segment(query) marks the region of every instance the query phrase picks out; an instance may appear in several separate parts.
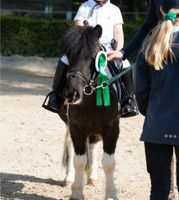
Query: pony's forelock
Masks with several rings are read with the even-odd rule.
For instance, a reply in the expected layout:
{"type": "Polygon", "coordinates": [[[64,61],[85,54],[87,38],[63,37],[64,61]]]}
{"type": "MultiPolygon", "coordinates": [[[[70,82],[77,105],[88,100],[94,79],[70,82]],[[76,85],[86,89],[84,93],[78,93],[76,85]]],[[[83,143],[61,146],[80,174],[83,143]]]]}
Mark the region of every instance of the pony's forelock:
{"type": "Polygon", "coordinates": [[[92,27],[78,26],[73,26],[68,30],[62,39],[61,44],[61,51],[64,56],[64,54],[68,57],[69,61],[70,64],[75,65],[79,59],[85,59],[90,58],[95,50],[98,40],[98,36],[96,35],[94,30],[92,27]]]}

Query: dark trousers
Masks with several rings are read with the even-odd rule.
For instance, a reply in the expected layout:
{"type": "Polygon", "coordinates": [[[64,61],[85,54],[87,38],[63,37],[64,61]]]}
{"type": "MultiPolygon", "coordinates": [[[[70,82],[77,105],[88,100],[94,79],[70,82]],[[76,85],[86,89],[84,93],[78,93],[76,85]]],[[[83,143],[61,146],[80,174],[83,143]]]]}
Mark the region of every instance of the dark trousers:
{"type": "Polygon", "coordinates": [[[151,183],[151,189],[150,200],[168,200],[168,198],[170,191],[171,179],[170,181],[171,175],[171,163],[173,154],[173,150],[175,150],[176,157],[176,161],[177,181],[178,190],[179,188],[179,146],[165,145],[159,144],[145,143],[145,150],[147,166],[147,170],[150,175],[151,183]]]}

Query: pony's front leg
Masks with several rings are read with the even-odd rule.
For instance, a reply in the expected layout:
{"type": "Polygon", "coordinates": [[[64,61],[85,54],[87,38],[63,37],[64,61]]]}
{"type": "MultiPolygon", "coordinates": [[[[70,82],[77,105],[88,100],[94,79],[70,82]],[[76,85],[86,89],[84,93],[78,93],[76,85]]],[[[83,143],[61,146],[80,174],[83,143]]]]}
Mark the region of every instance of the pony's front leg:
{"type": "Polygon", "coordinates": [[[119,124],[118,120],[116,120],[113,126],[109,127],[109,129],[106,129],[106,133],[104,133],[103,140],[103,147],[104,153],[102,161],[102,164],[105,175],[106,183],[106,194],[105,199],[109,199],[116,200],[118,199],[117,196],[116,188],[114,184],[114,177],[115,161],[115,157],[114,155],[117,141],[119,133],[119,124]]]}
{"type": "Polygon", "coordinates": [[[117,199],[116,190],[114,183],[114,175],[115,163],[115,159],[114,154],[110,154],[104,153],[102,161],[102,164],[105,175],[106,185],[106,191],[105,200],[109,199],[111,200],[115,200],[117,199]]]}
{"type": "Polygon", "coordinates": [[[72,185],[72,191],[71,198],[69,199],[74,200],[82,200],[83,198],[83,194],[84,178],[84,172],[87,160],[87,158],[86,154],[82,155],[77,155],[75,152],[74,159],[75,176],[75,180],[73,184],[72,185]]]}
{"type": "Polygon", "coordinates": [[[84,173],[87,161],[86,150],[86,138],[84,135],[83,130],[79,129],[78,126],[72,125],[70,127],[71,140],[72,139],[74,147],[75,155],[74,153],[74,158],[73,162],[74,162],[75,175],[75,179],[71,189],[72,189],[71,200],[81,200],[83,199],[83,195],[84,177],[84,173]]]}

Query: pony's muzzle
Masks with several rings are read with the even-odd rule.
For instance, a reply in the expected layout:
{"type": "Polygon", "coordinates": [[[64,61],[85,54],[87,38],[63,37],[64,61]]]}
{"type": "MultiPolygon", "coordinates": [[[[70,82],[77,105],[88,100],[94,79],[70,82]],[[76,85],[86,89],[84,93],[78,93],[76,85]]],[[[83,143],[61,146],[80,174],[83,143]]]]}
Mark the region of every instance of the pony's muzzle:
{"type": "Polygon", "coordinates": [[[78,92],[76,91],[70,92],[66,91],[65,94],[65,98],[67,103],[76,103],[80,98],[80,96],[78,92]]]}
{"type": "Polygon", "coordinates": [[[74,71],[67,73],[67,80],[65,92],[65,97],[67,102],[70,103],[76,104],[81,102],[81,101],[83,94],[83,88],[84,82],[86,85],[86,79],[85,79],[83,74],[82,73],[78,71],[76,71],[72,72],[74,71]]]}

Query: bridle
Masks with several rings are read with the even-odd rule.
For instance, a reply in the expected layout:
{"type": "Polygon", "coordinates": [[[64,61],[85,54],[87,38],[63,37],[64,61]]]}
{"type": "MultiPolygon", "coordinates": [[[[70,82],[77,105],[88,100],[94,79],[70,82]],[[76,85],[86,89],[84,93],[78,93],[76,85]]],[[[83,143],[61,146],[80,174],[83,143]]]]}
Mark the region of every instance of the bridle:
{"type": "Polygon", "coordinates": [[[92,95],[92,94],[97,88],[94,83],[95,83],[95,80],[97,76],[97,74],[96,69],[93,73],[90,78],[90,79],[85,76],[80,70],[76,69],[74,70],[70,70],[67,74],[67,79],[72,78],[79,77],[77,78],[81,79],[84,84],[83,91],[84,94],[88,96],[91,95],[92,95]]]}
{"type": "MultiPolygon", "coordinates": [[[[90,78],[86,77],[80,70],[76,69],[73,69],[68,72],[67,73],[66,78],[67,76],[67,80],[72,77],[73,78],[77,77],[82,80],[83,84],[84,82],[83,93],[88,96],[92,95],[94,91],[95,91],[99,88],[103,88],[108,86],[108,83],[102,83],[102,84],[97,86],[97,83],[96,85],[95,80],[98,74],[97,70],[95,69],[90,78]]],[[[99,43],[100,49],[100,50],[105,51],[106,51],[106,49],[103,45],[99,43]]],[[[96,55],[93,59],[92,57],[91,65],[92,64],[94,60],[96,57],[96,55]]]]}
{"type": "Polygon", "coordinates": [[[96,85],[95,80],[97,76],[98,72],[95,70],[92,75],[90,79],[86,79],[88,78],[82,73],[78,70],[72,70],[67,73],[67,79],[68,79],[72,77],[77,77],[81,79],[85,85],[84,85],[83,89],[83,93],[88,96],[92,95],[94,91],[95,91],[100,88],[104,88],[108,86],[109,85],[108,82],[105,82],[97,86],[97,83],[96,85]]]}
{"type": "Polygon", "coordinates": [[[71,77],[75,78],[76,77],[80,78],[83,82],[85,84],[89,83],[88,82],[88,79],[84,74],[79,71],[81,70],[73,69],[75,70],[70,70],[67,74],[67,79],[71,78],[71,77]]]}

